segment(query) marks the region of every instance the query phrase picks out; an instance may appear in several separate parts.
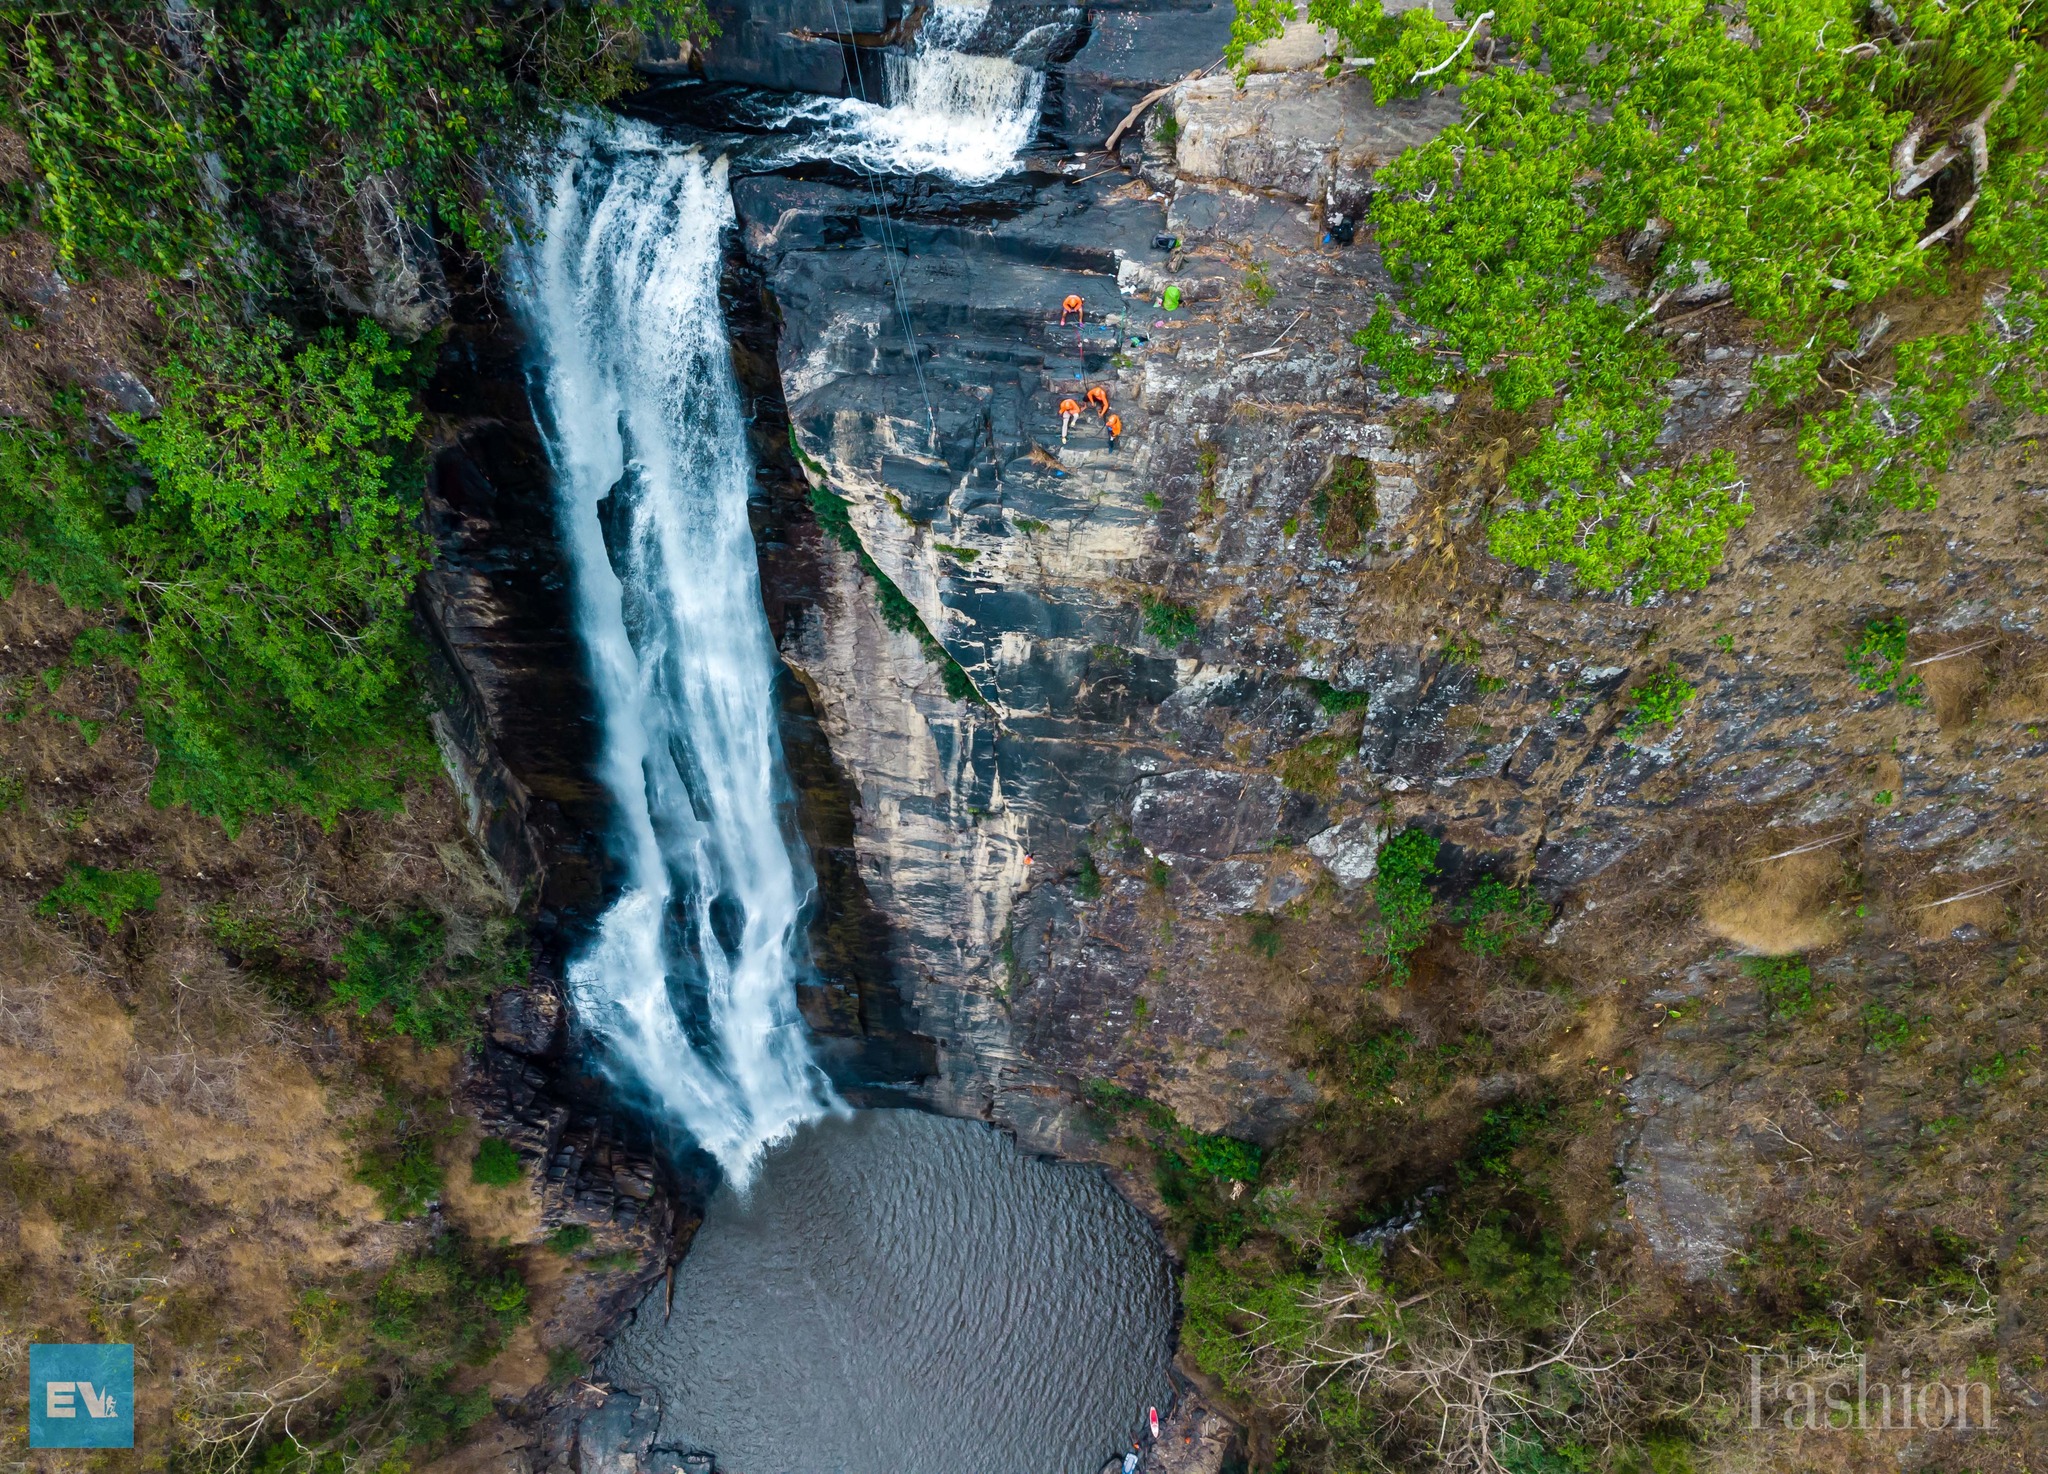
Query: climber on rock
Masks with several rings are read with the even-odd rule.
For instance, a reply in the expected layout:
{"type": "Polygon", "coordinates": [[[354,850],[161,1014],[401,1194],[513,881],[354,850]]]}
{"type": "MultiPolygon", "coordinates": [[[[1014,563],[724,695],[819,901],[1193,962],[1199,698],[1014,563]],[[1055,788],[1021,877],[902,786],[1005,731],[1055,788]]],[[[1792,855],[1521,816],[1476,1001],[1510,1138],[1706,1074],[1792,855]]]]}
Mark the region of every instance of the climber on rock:
{"type": "Polygon", "coordinates": [[[1116,448],[1120,439],[1123,429],[1123,423],[1118,415],[1111,413],[1106,416],[1106,426],[1108,434],[1109,445],[1112,450],[1116,448]]]}
{"type": "Polygon", "coordinates": [[[1060,401],[1059,410],[1062,425],[1061,442],[1063,446],[1067,443],[1068,433],[1082,412],[1081,405],[1069,396],[1060,401]]]}
{"type": "Polygon", "coordinates": [[[1089,405],[1094,406],[1097,410],[1099,418],[1106,418],[1109,413],[1109,398],[1106,389],[1101,386],[1094,386],[1087,391],[1086,398],[1089,405]]]}
{"type": "Polygon", "coordinates": [[[1085,323],[1085,305],[1082,297],[1077,294],[1068,294],[1063,301],[1060,324],[1064,326],[1070,313],[1074,315],[1077,324],[1085,323]]]}

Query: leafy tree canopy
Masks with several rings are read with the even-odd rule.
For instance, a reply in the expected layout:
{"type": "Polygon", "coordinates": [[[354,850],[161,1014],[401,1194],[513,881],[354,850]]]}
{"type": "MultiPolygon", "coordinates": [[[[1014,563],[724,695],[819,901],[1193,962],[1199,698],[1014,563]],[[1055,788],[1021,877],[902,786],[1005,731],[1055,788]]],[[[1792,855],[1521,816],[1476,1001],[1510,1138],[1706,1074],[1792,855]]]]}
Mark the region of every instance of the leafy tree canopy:
{"type": "MultiPolygon", "coordinates": [[[[1388,17],[1377,0],[1312,0],[1309,17],[1340,35],[1348,65],[1366,64],[1378,100],[1460,84],[1462,121],[1379,172],[1369,221],[1404,298],[1358,336],[1366,360],[1406,391],[1483,385],[1504,409],[1544,415],[1550,426],[1538,448],[1511,467],[1489,531],[1494,553],[1532,570],[1566,569],[1580,587],[1635,595],[1702,586],[1750,510],[1744,478],[1732,455],[1661,445],[1675,364],[1656,317],[1667,304],[1727,300],[1771,350],[1756,370],[1759,402],[1811,408],[1800,443],[1805,466],[1824,488],[1845,481],[1895,506],[1924,506],[1972,407],[1990,400],[2008,412],[2043,404],[2041,148],[2048,133],[2048,8],[2038,0],[1993,0],[1960,8],[1933,1],[1794,0],[1773,6],[1710,6],[1692,0],[1504,0],[1446,26],[1421,9],[1388,17]],[[1904,343],[1888,379],[1846,372],[1880,303],[1899,295],[1985,290],[1991,311],[1969,327],[1904,343]]],[[[1287,8],[1265,3],[1240,9],[1234,51],[1279,32],[1287,8]]]]}

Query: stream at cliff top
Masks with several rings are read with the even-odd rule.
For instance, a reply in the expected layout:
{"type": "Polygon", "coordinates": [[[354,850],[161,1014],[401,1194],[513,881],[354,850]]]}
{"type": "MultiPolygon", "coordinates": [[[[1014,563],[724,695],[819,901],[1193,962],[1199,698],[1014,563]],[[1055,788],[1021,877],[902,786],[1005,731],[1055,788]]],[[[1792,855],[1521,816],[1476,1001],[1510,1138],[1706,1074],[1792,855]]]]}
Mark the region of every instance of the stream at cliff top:
{"type": "Polygon", "coordinates": [[[661,1400],[657,1446],[715,1454],[720,1474],[1092,1474],[1138,1434],[1148,1405],[1168,1407],[1173,1318],[1172,1280],[1156,1233],[1095,1167],[1035,1161],[990,1127],[901,1110],[819,1122],[770,1154],[747,1199],[721,1189],[675,1277],[672,1313],[658,1285],[599,1364],[604,1380],[661,1400]]]}

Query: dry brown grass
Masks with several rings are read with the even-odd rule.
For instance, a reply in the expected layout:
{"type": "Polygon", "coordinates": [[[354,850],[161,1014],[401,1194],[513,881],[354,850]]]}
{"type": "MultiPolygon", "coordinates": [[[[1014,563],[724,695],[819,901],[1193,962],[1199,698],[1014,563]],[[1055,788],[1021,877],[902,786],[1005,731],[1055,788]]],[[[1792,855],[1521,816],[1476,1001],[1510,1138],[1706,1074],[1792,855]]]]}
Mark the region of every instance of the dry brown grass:
{"type": "Polygon", "coordinates": [[[1842,862],[1834,848],[1824,848],[1755,864],[1719,883],[1702,898],[1701,920],[1711,933],[1755,955],[1779,956],[1827,947],[1842,936],[1843,921],[1831,904],[1842,891],[1842,862]]]}
{"type": "MultiPolygon", "coordinates": [[[[231,839],[212,821],[145,803],[152,760],[118,672],[65,669],[65,653],[86,620],[25,583],[0,604],[0,674],[10,720],[0,724],[0,772],[12,779],[0,808],[0,1364],[27,1340],[133,1340],[138,1347],[137,1421],[145,1457],[166,1452],[181,1389],[260,1386],[295,1373],[307,1352],[292,1318],[309,1289],[359,1297],[423,1226],[382,1223],[371,1191],[355,1180],[359,1127],[386,1091],[447,1093],[459,1058],[453,1050],[424,1055],[405,1044],[370,1047],[346,1022],[307,1011],[319,998],[272,996],[263,979],[231,966],[208,928],[216,908],[265,919],[319,973],[357,916],[425,902],[470,927],[482,912],[454,799],[438,785],[419,787],[398,815],[348,818],[331,831],[285,816],[251,823],[231,839]],[[156,911],[129,917],[112,936],[90,918],[37,915],[37,905],[70,863],[150,870],[163,884],[156,911]],[[104,723],[91,744],[67,714],[104,723]],[[41,672],[62,670],[53,692],[41,672]]],[[[532,1237],[538,1213],[467,1184],[470,1129],[450,1150],[450,1218],[489,1239],[532,1237]]],[[[0,1397],[0,1464],[18,1457],[24,1380],[9,1374],[0,1397]]]]}
{"type": "MultiPolygon", "coordinates": [[[[49,390],[64,387],[84,388],[95,409],[117,408],[103,381],[120,369],[147,374],[160,326],[144,277],[111,276],[70,284],[57,275],[55,249],[49,238],[34,230],[20,230],[0,238],[0,307],[32,324],[27,330],[0,333],[0,413],[40,423],[47,417],[49,390]]],[[[8,171],[8,149],[0,139],[0,178],[8,171]]]]}
{"type": "MultiPolygon", "coordinates": [[[[1929,704],[1944,734],[1952,734],[1967,726],[1975,715],[1985,696],[1988,674],[1988,661],[1980,654],[1967,654],[1936,661],[1918,668],[1929,704]]],[[[1957,637],[1957,643],[1970,643],[1965,637],[1957,637]]]]}

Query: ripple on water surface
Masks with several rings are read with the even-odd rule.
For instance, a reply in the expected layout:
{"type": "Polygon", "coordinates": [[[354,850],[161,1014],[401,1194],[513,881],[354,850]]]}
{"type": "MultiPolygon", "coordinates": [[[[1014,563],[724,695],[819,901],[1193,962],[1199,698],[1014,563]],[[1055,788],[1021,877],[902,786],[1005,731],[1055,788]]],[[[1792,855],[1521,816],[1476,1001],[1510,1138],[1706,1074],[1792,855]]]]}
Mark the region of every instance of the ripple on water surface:
{"type": "Polygon", "coordinates": [[[658,1445],[710,1451],[733,1474],[1091,1474],[1134,1433],[1148,1404],[1166,1404],[1173,1315],[1171,1278],[1158,1236],[1095,1168],[1033,1160],[988,1126],[905,1111],[877,1111],[814,1124],[769,1157],[745,1204],[721,1189],[675,1278],[673,1314],[664,1325],[659,1286],[605,1356],[603,1370],[616,1385],[657,1394],[663,1409],[658,1445]]]}

